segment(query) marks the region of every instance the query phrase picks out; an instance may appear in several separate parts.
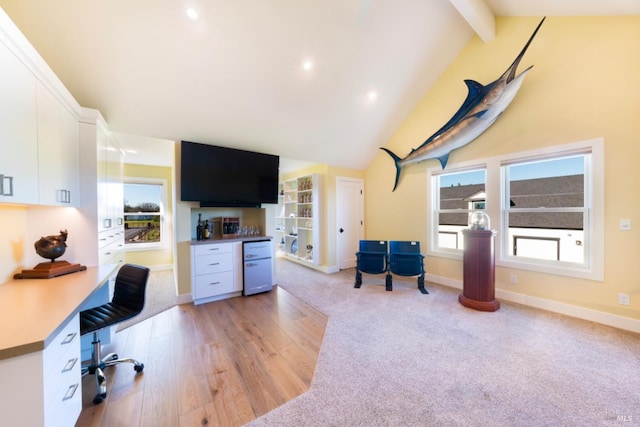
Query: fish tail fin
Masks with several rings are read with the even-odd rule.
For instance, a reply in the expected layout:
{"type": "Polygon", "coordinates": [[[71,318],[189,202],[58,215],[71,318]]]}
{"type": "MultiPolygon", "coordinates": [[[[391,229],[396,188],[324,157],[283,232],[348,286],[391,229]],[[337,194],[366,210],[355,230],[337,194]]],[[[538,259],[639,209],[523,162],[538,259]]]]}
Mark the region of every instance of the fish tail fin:
{"type": "Polygon", "coordinates": [[[393,190],[394,192],[397,187],[399,180],[402,166],[401,163],[401,158],[396,155],[391,151],[390,150],[383,147],[379,147],[381,149],[390,155],[394,161],[396,169],[395,181],[394,186],[392,192],[393,190]]]}

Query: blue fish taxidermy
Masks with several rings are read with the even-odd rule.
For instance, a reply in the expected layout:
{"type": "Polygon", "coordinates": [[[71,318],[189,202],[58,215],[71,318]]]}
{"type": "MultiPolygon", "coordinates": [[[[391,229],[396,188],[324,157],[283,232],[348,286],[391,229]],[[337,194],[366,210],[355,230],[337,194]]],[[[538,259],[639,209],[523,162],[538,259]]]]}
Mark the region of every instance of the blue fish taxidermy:
{"type": "Polygon", "coordinates": [[[496,80],[485,86],[473,80],[465,80],[468,90],[468,94],[462,105],[450,120],[440,129],[416,149],[412,149],[410,153],[402,159],[387,148],[380,147],[393,158],[396,168],[395,183],[392,192],[397,188],[402,168],[407,165],[430,159],[438,159],[444,170],[451,152],[470,143],[492,125],[511,102],[520,88],[524,78],[533,66],[530,66],[516,77],[516,70],[521,60],[545,19],[543,18],[538,25],[522,50],[507,70],[496,80]]]}

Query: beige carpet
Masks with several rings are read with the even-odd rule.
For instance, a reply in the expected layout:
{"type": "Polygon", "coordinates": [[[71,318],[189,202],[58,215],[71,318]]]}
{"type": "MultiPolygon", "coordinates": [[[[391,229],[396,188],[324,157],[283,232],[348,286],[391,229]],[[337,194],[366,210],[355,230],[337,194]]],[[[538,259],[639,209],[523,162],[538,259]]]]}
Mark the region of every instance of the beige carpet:
{"type": "Polygon", "coordinates": [[[394,292],[384,291],[384,276],[364,275],[362,289],[353,289],[354,270],[326,275],[285,260],[278,260],[277,275],[280,286],[328,315],[329,319],[313,381],[308,392],[254,421],[250,426],[612,426],[640,425],[640,335],[535,309],[503,302],[499,312],[485,313],[465,308],[457,302],[458,291],[428,283],[429,296],[420,294],[413,278],[394,277],[394,292]]]}
{"type": "Polygon", "coordinates": [[[145,300],[145,306],[142,312],[137,316],[129,320],[118,325],[117,331],[120,331],[149,318],[176,305],[176,288],[173,270],[159,270],[157,271],[151,271],[147,285],[145,300]]]}

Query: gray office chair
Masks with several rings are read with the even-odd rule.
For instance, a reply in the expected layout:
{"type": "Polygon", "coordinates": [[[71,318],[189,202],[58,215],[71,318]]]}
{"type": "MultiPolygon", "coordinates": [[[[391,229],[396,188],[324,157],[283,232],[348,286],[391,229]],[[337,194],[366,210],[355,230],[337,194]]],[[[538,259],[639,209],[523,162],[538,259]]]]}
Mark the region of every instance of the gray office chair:
{"type": "Polygon", "coordinates": [[[132,264],[125,264],[119,270],[116,276],[114,296],[111,302],[89,309],[80,312],[80,330],[81,336],[93,332],[92,353],[91,363],[82,367],[82,378],[88,374],[95,375],[98,393],[93,400],[93,404],[100,404],[106,397],[106,378],[104,372],[106,367],[122,363],[132,363],[137,374],[143,370],[144,365],[136,360],[128,358],[119,358],[117,354],[111,353],[103,357],[101,355],[101,345],[98,332],[105,328],[132,318],[141,312],[144,307],[146,287],[149,275],[149,268],[132,264]]]}

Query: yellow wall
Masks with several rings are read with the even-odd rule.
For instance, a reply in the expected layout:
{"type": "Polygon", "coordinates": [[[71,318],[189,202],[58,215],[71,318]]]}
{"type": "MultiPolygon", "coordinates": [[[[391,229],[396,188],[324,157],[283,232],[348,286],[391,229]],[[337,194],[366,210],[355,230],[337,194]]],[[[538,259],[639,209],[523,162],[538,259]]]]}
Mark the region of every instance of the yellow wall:
{"type": "Polygon", "coordinates": [[[16,206],[4,205],[0,207],[0,235],[3,237],[0,240],[0,273],[0,283],[3,283],[11,279],[15,273],[19,273],[23,267],[29,268],[33,268],[34,266],[26,264],[26,259],[28,251],[34,251],[33,246],[33,242],[28,241],[28,236],[27,217],[26,207],[16,206]]]}
{"type": "Polygon", "coordinates": [[[79,209],[68,207],[28,206],[0,204],[0,284],[12,279],[14,274],[19,273],[26,269],[33,269],[37,264],[48,261],[41,257],[35,252],[34,243],[42,237],[50,235],[58,235],[60,231],[66,229],[68,233],[67,247],[65,253],[58,261],[66,261],[89,266],[97,264],[97,252],[89,253],[83,238],[88,230],[92,230],[91,222],[79,209]]]}
{"type": "Polygon", "coordinates": [[[172,179],[172,168],[165,167],[131,164],[124,163],[124,176],[128,178],[148,178],[161,179],[166,180],[165,219],[166,223],[163,231],[163,248],[151,250],[138,250],[134,251],[130,250],[126,251],[125,258],[126,262],[134,263],[151,267],[156,266],[172,268],[173,264],[173,203],[172,196],[173,192],[172,179]]]}
{"type": "MultiPolygon", "coordinates": [[[[518,72],[534,64],[513,102],[491,128],[470,144],[451,153],[450,164],[515,152],[602,137],[605,141],[605,281],[599,282],[517,270],[518,284],[509,284],[509,275],[515,271],[497,267],[496,272],[496,288],[636,319],[640,319],[640,285],[636,272],[640,224],[640,205],[638,201],[640,173],[637,163],[640,158],[640,58],[632,44],[640,38],[640,16],[627,17],[551,17],[546,20],[520,64],[518,72]],[[619,218],[630,218],[635,227],[630,231],[618,231],[619,218]],[[617,304],[618,293],[631,294],[631,305],[627,307],[617,304]]],[[[511,64],[538,23],[540,18],[498,18],[496,24],[497,38],[486,44],[474,38],[385,145],[401,157],[418,146],[445,123],[459,107],[468,92],[462,80],[471,79],[487,84],[494,80],[511,64]]],[[[425,248],[427,239],[426,168],[438,165],[435,160],[407,167],[396,191],[392,192],[395,173],[393,161],[381,151],[366,169],[366,237],[377,239],[419,239],[425,248]]],[[[427,256],[426,268],[430,274],[462,281],[462,261],[427,256]]]]}

